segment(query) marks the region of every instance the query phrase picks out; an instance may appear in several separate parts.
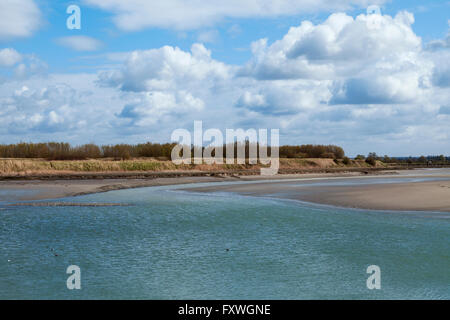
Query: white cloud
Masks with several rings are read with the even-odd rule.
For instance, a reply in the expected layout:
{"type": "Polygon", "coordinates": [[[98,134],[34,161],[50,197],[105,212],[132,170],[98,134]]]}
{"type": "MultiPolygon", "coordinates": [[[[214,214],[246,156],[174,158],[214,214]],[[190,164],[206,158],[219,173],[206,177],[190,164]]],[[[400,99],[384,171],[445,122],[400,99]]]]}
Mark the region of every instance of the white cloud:
{"type": "MultiPolygon", "coordinates": [[[[426,47],[428,51],[427,58],[434,62],[434,67],[432,79],[433,84],[439,87],[450,88],[450,29],[444,39],[433,40],[429,42],[426,47]]],[[[450,27],[450,19],[448,23],[450,27]]]]}
{"type": "Polygon", "coordinates": [[[194,44],[191,49],[191,52],[186,52],[175,47],[165,46],[159,49],[154,49],[142,51],[135,51],[130,54],[122,69],[118,71],[101,73],[100,78],[100,82],[105,85],[113,85],[118,86],[125,91],[149,91],[176,90],[183,87],[189,86],[190,88],[197,87],[204,89],[210,88],[217,81],[229,79],[231,75],[230,71],[230,67],[222,63],[211,58],[211,52],[200,44],[194,44]]]}
{"type": "Polygon", "coordinates": [[[288,115],[294,115],[300,113],[308,113],[319,107],[321,102],[330,100],[331,94],[329,90],[330,81],[291,80],[283,80],[281,81],[259,81],[253,84],[242,93],[236,103],[237,108],[244,108],[261,115],[275,115],[282,118],[288,115]]]}
{"type": "Polygon", "coordinates": [[[108,86],[117,87],[133,101],[125,104],[121,112],[117,113],[117,120],[114,125],[121,128],[131,125],[148,129],[156,124],[160,128],[164,122],[169,126],[182,119],[186,121],[202,114],[203,110],[208,106],[208,110],[215,109],[220,105],[226,107],[229,102],[224,91],[231,90],[235,86],[229,86],[233,73],[233,68],[211,58],[211,52],[201,44],[193,44],[189,53],[178,48],[167,46],[157,49],[130,52],[121,69],[100,73],[98,83],[102,86],[108,86]],[[219,95],[224,97],[223,101],[218,100],[219,95]]]}
{"type": "Polygon", "coordinates": [[[127,105],[124,107],[118,117],[128,119],[133,125],[146,127],[160,123],[164,120],[169,120],[181,115],[189,113],[201,111],[204,107],[204,102],[200,99],[193,97],[189,92],[183,91],[172,93],[156,91],[141,94],[141,96],[138,101],[127,105]]]}
{"type": "Polygon", "coordinates": [[[436,65],[443,66],[444,54],[438,59],[437,53],[423,51],[421,39],[410,29],[415,17],[405,11],[393,16],[377,16],[377,27],[373,29],[372,16],[361,15],[355,18],[342,13],[332,15],[324,22],[316,25],[306,21],[297,27],[292,27],[283,38],[269,45],[266,39],[255,41],[252,46],[253,56],[248,64],[242,67],[233,67],[212,59],[209,51],[203,45],[195,44],[189,53],[172,47],[132,52],[120,70],[101,74],[99,83],[120,88],[122,92],[138,94],[137,102],[126,105],[118,115],[120,125],[132,128],[159,125],[170,126],[177,123],[200,119],[217,127],[277,127],[282,129],[284,143],[337,143],[366,153],[369,139],[375,151],[389,152],[398,150],[398,144],[406,143],[421,135],[420,130],[441,128],[442,134],[434,146],[442,145],[442,137],[448,136],[448,116],[444,110],[450,96],[444,85],[442,75],[439,79],[441,87],[434,86],[437,79],[436,65]],[[186,112],[188,104],[176,98],[180,91],[187,93],[204,104],[204,108],[186,112]],[[151,101],[144,97],[152,96],[151,101]]]}
{"type": "Polygon", "coordinates": [[[197,40],[202,43],[213,43],[217,41],[219,37],[219,32],[216,30],[206,30],[208,31],[203,31],[198,34],[197,40]]]}
{"type": "Polygon", "coordinates": [[[0,3],[0,40],[6,40],[19,37],[27,37],[31,35],[41,26],[42,22],[41,13],[34,0],[2,0],[0,3]]]}
{"type": "Polygon", "coordinates": [[[15,90],[11,96],[2,99],[2,104],[5,108],[6,112],[2,113],[2,122],[5,127],[14,132],[18,132],[32,130],[56,131],[65,129],[57,126],[65,124],[64,117],[68,117],[71,112],[71,106],[77,93],[74,89],[66,85],[60,84],[58,85],[53,85],[37,89],[31,89],[27,86],[22,86],[22,88],[15,90]]]}
{"type": "Polygon", "coordinates": [[[61,45],[74,50],[79,51],[96,51],[100,49],[102,47],[103,43],[100,41],[94,38],[86,36],[69,36],[65,37],[57,38],[57,42],[61,45]]]}
{"type": "MultiPolygon", "coordinates": [[[[450,48],[450,29],[444,39],[439,39],[431,41],[428,43],[427,47],[429,50],[433,50],[446,49],[450,48]]],[[[448,20],[448,24],[450,28],[450,20],[448,20]]]]}
{"type": "MultiPolygon", "coordinates": [[[[401,63],[409,63],[410,55],[421,51],[421,39],[415,35],[411,27],[413,16],[408,13],[400,13],[394,18],[387,16],[378,16],[378,24],[375,28],[371,24],[372,15],[360,15],[355,18],[342,13],[332,14],[323,24],[315,25],[308,21],[303,21],[299,27],[291,27],[288,33],[281,39],[269,46],[265,38],[252,43],[252,50],[255,58],[241,71],[241,75],[247,75],[262,79],[287,79],[292,78],[329,79],[352,75],[384,61],[394,64],[401,63]]],[[[386,64],[379,66],[386,69],[386,64]]]]}
{"type": "Polygon", "coordinates": [[[267,81],[304,79],[321,83],[328,81],[331,94],[327,102],[333,104],[374,104],[407,103],[418,99],[430,81],[434,63],[424,56],[420,37],[415,34],[411,28],[414,18],[410,13],[401,12],[394,17],[375,15],[360,15],[355,18],[342,13],[333,14],[323,23],[315,25],[308,21],[302,22],[300,26],[291,28],[283,38],[268,46],[266,38],[252,43],[253,59],[239,71],[238,75],[267,81]]]}
{"type": "Polygon", "coordinates": [[[432,83],[436,86],[444,88],[450,88],[450,50],[446,50],[442,51],[429,53],[428,57],[434,61],[434,66],[432,78],[432,83]]]}
{"type": "Polygon", "coordinates": [[[5,48],[0,50],[0,67],[11,67],[15,65],[22,60],[22,55],[15,50],[11,48],[5,48]]]}
{"type": "Polygon", "coordinates": [[[428,43],[428,49],[433,50],[443,49],[450,48],[450,33],[448,33],[445,39],[434,40],[428,43]]]}
{"type": "Polygon", "coordinates": [[[57,132],[59,140],[68,140],[81,143],[92,140],[94,136],[101,138],[114,135],[109,126],[109,121],[114,119],[114,113],[120,112],[124,102],[119,99],[120,95],[112,89],[102,88],[96,88],[94,82],[97,75],[79,74],[72,74],[68,75],[51,75],[47,77],[35,77],[19,81],[8,81],[0,86],[0,134],[2,138],[12,142],[27,140],[32,141],[53,141],[57,132]]]}
{"type": "MultiPolygon", "coordinates": [[[[96,75],[76,74],[28,78],[20,82],[12,80],[0,85],[0,135],[6,139],[17,137],[46,140],[52,139],[51,132],[58,132],[59,139],[78,142],[90,142],[93,136],[98,143],[157,141],[167,142],[173,129],[180,128],[190,129],[194,120],[204,120],[204,128],[281,128],[281,143],[335,143],[343,146],[351,154],[373,151],[398,155],[408,152],[434,153],[450,146],[449,105],[450,95],[448,75],[450,51],[446,49],[432,51],[423,49],[421,39],[410,29],[414,17],[408,13],[401,13],[394,17],[383,16],[378,30],[369,28],[366,15],[353,18],[345,14],[334,14],[322,23],[303,22],[300,26],[292,27],[284,37],[270,44],[264,39],[254,41],[252,61],[242,66],[232,66],[212,58],[210,51],[203,44],[194,44],[188,52],[171,46],[118,54],[104,54],[118,66],[96,75]]],[[[11,67],[16,68],[27,61],[24,59],[11,67]]]]}
{"type": "Polygon", "coordinates": [[[12,48],[5,48],[0,50],[0,67],[9,76],[0,80],[12,79],[19,80],[23,80],[33,76],[46,74],[47,68],[47,64],[32,54],[23,54],[19,52],[12,48]]]}
{"type": "Polygon", "coordinates": [[[267,107],[268,105],[265,96],[262,94],[257,93],[257,94],[249,92],[250,91],[245,91],[241,96],[237,102],[238,106],[242,106],[246,107],[253,108],[267,107]]]}
{"type": "Polygon", "coordinates": [[[38,76],[45,75],[47,72],[48,67],[46,63],[33,55],[25,55],[22,63],[18,64],[14,71],[14,75],[16,79],[26,79],[34,76],[38,76]]]}
{"type": "Polygon", "coordinates": [[[230,0],[226,1],[212,0],[207,1],[199,0],[188,1],[180,0],[150,1],[144,0],[84,0],[85,3],[112,12],[114,16],[114,21],[118,28],[128,31],[135,31],[150,27],[157,27],[182,30],[211,26],[227,18],[241,18],[274,17],[324,11],[328,12],[349,9],[355,7],[366,7],[371,4],[382,4],[387,0],[262,0],[258,1],[250,0],[230,0]]]}

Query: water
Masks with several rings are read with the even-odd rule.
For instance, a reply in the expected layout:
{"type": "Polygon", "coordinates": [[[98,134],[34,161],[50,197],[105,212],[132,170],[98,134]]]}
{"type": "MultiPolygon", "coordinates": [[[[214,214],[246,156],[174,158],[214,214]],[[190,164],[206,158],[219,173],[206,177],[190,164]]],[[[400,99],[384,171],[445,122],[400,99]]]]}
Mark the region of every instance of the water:
{"type": "Polygon", "coordinates": [[[450,299],[450,213],[387,212],[333,208],[292,201],[247,197],[231,194],[200,194],[178,191],[186,186],[168,186],[115,191],[63,200],[73,202],[117,202],[131,204],[127,207],[37,207],[3,208],[0,212],[0,299],[287,299],[450,299]],[[81,269],[81,290],[68,290],[66,286],[66,267],[77,264],[81,269]],[[367,275],[366,270],[369,265],[378,265],[381,269],[381,290],[368,290],[366,286],[367,275]]]}

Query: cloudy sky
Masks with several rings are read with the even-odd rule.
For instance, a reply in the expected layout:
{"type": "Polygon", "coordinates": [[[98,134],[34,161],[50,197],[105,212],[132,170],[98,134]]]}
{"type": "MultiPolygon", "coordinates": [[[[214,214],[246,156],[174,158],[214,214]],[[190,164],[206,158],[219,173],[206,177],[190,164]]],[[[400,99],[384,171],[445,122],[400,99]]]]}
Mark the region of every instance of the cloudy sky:
{"type": "Polygon", "coordinates": [[[180,128],[193,130],[193,120],[202,120],[204,128],[234,129],[280,128],[281,144],[337,144],[343,146],[349,155],[372,152],[396,156],[450,154],[450,1],[442,0],[227,0],[164,0],[84,0],[71,2],[42,0],[0,0],[0,143],[13,143],[21,141],[66,141],[76,144],[93,142],[102,143],[168,142],[173,130],[180,128]],[[70,15],[65,10],[73,3],[81,8],[81,29],[68,29],[66,23],[70,15]]]}

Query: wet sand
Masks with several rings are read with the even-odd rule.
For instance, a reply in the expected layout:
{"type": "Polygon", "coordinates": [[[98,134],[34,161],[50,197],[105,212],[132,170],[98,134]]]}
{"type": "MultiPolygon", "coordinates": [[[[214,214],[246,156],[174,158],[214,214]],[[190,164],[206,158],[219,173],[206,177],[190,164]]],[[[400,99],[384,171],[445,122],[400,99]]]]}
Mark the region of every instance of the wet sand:
{"type": "Polygon", "coordinates": [[[357,188],[353,187],[347,187],[338,189],[332,188],[323,191],[324,193],[315,195],[311,194],[301,198],[305,201],[333,205],[343,207],[382,210],[421,211],[435,211],[450,212],[450,181],[445,182],[441,181],[435,181],[433,182],[424,182],[362,186],[357,188]]]}
{"type": "Polygon", "coordinates": [[[116,190],[145,187],[194,183],[199,182],[218,182],[230,179],[211,177],[181,177],[176,178],[138,179],[118,179],[72,180],[36,180],[0,181],[0,201],[25,201],[55,199],[77,196],[116,190]]]}
{"type": "Polygon", "coordinates": [[[419,170],[415,172],[401,172],[397,175],[374,178],[373,177],[332,178],[323,180],[313,179],[304,179],[295,181],[216,186],[198,188],[194,186],[185,190],[197,192],[230,192],[243,195],[279,198],[303,201],[342,207],[379,210],[424,211],[433,211],[450,212],[450,169],[437,171],[419,170]],[[421,181],[426,179],[441,179],[437,181],[421,181]],[[405,179],[418,181],[401,182],[405,179]],[[384,182],[387,177],[390,181],[384,182]]]}
{"type": "Polygon", "coordinates": [[[385,172],[373,175],[365,175],[360,173],[318,174],[305,174],[279,175],[271,177],[256,176],[224,177],[189,177],[142,179],[70,180],[42,181],[0,181],[0,201],[19,201],[53,199],[123,189],[165,185],[192,184],[182,190],[197,192],[230,192],[244,195],[290,199],[352,208],[383,210],[422,211],[435,211],[450,212],[450,169],[438,169],[434,170],[413,170],[393,172],[385,172]],[[234,184],[218,184],[207,186],[196,186],[195,183],[218,182],[238,182],[234,184]],[[423,181],[439,179],[435,181],[423,181]]]}
{"type": "MultiPolygon", "coordinates": [[[[342,177],[361,176],[361,172],[349,172],[347,173],[315,174],[293,174],[279,175],[271,177],[263,176],[220,176],[210,177],[204,176],[182,177],[159,178],[149,179],[93,179],[47,180],[22,180],[0,181],[0,201],[26,201],[55,199],[97,193],[115,190],[145,187],[170,185],[189,184],[213,182],[253,181],[266,180],[276,180],[313,178],[324,177],[342,177]]],[[[387,174],[390,172],[375,173],[376,175],[387,174]]]]}

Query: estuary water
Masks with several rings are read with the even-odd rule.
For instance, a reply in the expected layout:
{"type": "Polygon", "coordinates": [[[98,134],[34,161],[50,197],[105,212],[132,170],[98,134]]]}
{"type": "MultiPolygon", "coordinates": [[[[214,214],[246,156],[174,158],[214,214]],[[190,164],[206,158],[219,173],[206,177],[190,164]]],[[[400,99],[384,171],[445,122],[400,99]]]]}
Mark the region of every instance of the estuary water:
{"type": "Polygon", "coordinates": [[[123,190],[64,199],[57,201],[97,203],[122,203],[130,206],[112,207],[9,207],[0,205],[0,299],[450,299],[450,213],[398,212],[345,209],[286,200],[250,197],[226,193],[203,194],[181,191],[185,185],[123,190]],[[68,290],[66,268],[71,265],[78,265],[81,271],[81,290],[68,290]],[[371,265],[378,265],[381,271],[381,290],[367,289],[367,268],[371,265]]]}

